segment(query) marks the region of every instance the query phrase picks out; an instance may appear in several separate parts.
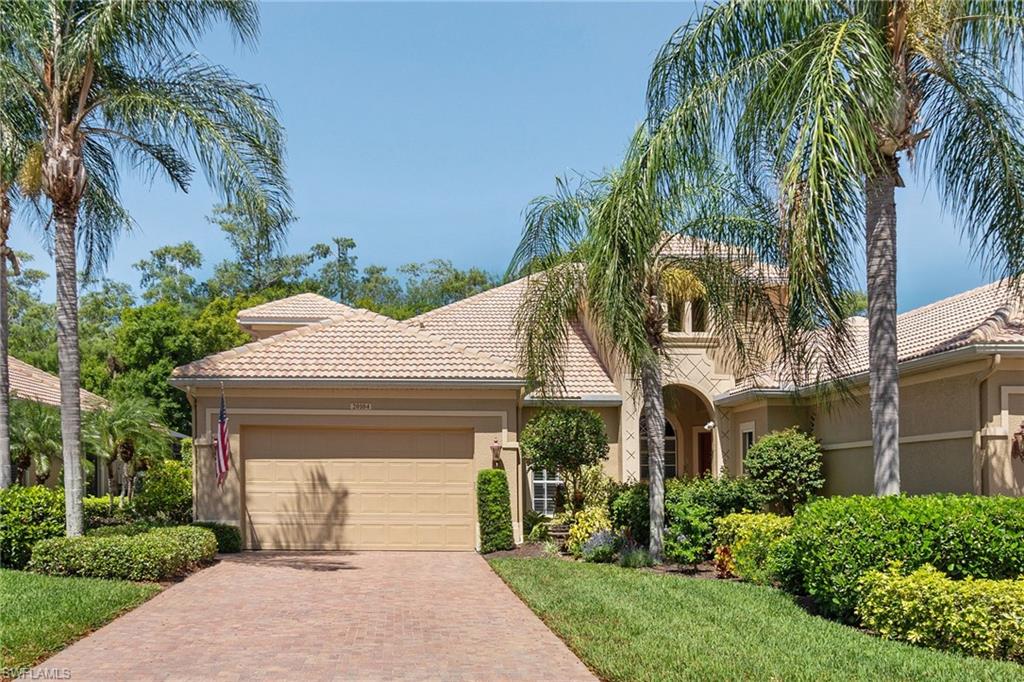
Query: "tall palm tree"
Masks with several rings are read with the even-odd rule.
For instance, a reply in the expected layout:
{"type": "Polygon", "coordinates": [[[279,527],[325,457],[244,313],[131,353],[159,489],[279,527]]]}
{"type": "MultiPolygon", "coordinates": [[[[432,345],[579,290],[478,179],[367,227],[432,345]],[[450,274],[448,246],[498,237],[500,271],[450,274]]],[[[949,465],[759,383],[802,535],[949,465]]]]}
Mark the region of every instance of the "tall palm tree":
{"type": "Polygon", "coordinates": [[[137,398],[127,398],[115,402],[112,406],[96,410],[87,415],[85,422],[84,436],[89,449],[97,455],[97,464],[103,463],[110,503],[113,508],[115,474],[119,463],[121,472],[120,490],[122,497],[131,496],[134,473],[142,465],[165,456],[169,451],[169,439],[167,429],[160,424],[160,412],[147,401],[137,398]]]}
{"type": "Polygon", "coordinates": [[[654,167],[669,176],[682,175],[708,155],[724,154],[750,184],[773,187],[783,216],[783,240],[789,240],[791,292],[818,300],[828,323],[840,325],[844,308],[835,292],[853,289],[854,246],[865,239],[869,328],[869,374],[874,456],[874,490],[879,495],[899,493],[899,396],[896,324],[896,188],[903,186],[900,161],[916,156],[915,170],[935,183],[944,201],[984,262],[1014,279],[1024,272],[1024,109],[1014,77],[1024,46],[1024,3],[969,0],[732,0],[708,7],[674,33],[655,61],[648,89],[654,167]]]}
{"type": "Polygon", "coordinates": [[[753,259],[750,249],[728,249],[721,242],[694,238],[692,252],[682,255],[666,248],[675,237],[706,234],[703,202],[722,188],[705,184],[699,193],[674,194],[671,201],[662,200],[648,174],[645,141],[641,130],[622,169],[604,177],[572,184],[559,179],[556,194],[535,198],[526,210],[523,236],[509,269],[509,275],[531,275],[515,321],[521,365],[541,396],[552,400],[562,395],[564,362],[571,324],[586,315],[604,347],[612,349],[639,384],[649,440],[650,552],[659,559],[663,549],[664,503],[664,448],[665,416],[661,365],[664,347],[668,303],[700,297],[706,301],[711,323],[739,365],[752,367],[765,360],[766,347],[751,342],[759,329],[763,338],[787,339],[787,312],[772,295],[768,271],[753,259]]]}
{"type": "MultiPolygon", "coordinates": [[[[105,172],[115,199],[119,164],[168,178],[178,189],[187,190],[196,162],[225,202],[250,210],[254,216],[287,214],[290,200],[283,164],[283,136],[272,101],[262,88],[240,81],[226,70],[185,51],[215,22],[223,20],[242,43],[252,43],[258,30],[258,6],[246,0],[207,0],[192,2],[120,2],[113,0],[20,0],[3,4],[9,47],[0,53],[0,90],[13,87],[28,93],[42,128],[43,153],[41,187],[52,208],[57,279],[58,334],[67,525],[68,535],[82,534],[81,420],[76,277],[76,239],[79,235],[80,210],[90,207],[82,201],[93,191],[96,170],[105,172]]],[[[115,209],[118,204],[96,202],[94,210],[115,209]]]]}

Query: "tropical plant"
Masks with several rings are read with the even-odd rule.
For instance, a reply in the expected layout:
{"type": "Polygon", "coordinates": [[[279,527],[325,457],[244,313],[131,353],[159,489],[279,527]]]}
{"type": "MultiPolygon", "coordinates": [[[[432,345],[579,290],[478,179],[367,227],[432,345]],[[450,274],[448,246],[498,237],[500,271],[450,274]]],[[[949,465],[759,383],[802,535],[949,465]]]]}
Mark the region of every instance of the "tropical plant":
{"type": "Polygon", "coordinates": [[[1024,185],[1024,109],[1015,77],[1024,43],[1024,4],[975,0],[806,0],[733,0],[709,6],[673,34],[656,59],[648,86],[651,163],[654,176],[680,178],[702,170],[705,158],[725,156],[748,185],[775,198],[781,219],[773,238],[787,253],[789,295],[814,300],[828,327],[840,331],[850,302],[842,293],[853,290],[854,246],[865,238],[869,329],[869,371],[876,495],[892,494],[900,491],[899,463],[895,189],[904,185],[899,162],[916,157],[915,169],[934,184],[978,256],[1014,280],[1024,271],[1024,213],[1021,208],[1024,185]]]}
{"type": "Polygon", "coordinates": [[[133,494],[135,472],[161,459],[169,453],[169,435],[161,424],[159,411],[143,398],[127,398],[87,414],[83,433],[88,449],[96,453],[98,461],[103,462],[111,509],[113,513],[115,488],[120,488],[120,497],[130,500],[133,494]],[[120,481],[115,481],[117,470],[121,472],[120,481]]]}
{"type": "Polygon", "coordinates": [[[15,399],[11,401],[10,421],[11,447],[14,481],[21,482],[26,472],[33,471],[36,484],[48,481],[54,463],[58,461],[61,453],[61,432],[59,411],[54,407],[31,401],[15,399]]]}
{"type": "MultiPolygon", "coordinates": [[[[570,511],[575,514],[580,511],[586,502],[585,486],[581,485],[585,469],[599,464],[608,457],[609,446],[602,419],[595,411],[574,407],[544,410],[525,425],[520,440],[524,458],[534,470],[547,470],[555,473],[568,484],[570,511]]],[[[593,488],[600,488],[604,479],[599,467],[596,473],[597,485],[593,488]]],[[[598,503],[603,507],[608,495],[599,491],[594,491],[606,498],[598,503]]]]}
{"type": "MultiPolygon", "coordinates": [[[[130,3],[109,1],[13,0],[4,4],[0,48],[0,91],[12,89],[22,92],[42,130],[42,157],[39,188],[51,205],[57,278],[58,348],[60,363],[63,443],[68,535],[82,534],[81,422],[76,263],[76,239],[79,235],[80,211],[108,212],[108,226],[127,223],[115,198],[120,164],[167,177],[178,189],[187,190],[196,161],[225,202],[255,216],[279,216],[283,227],[290,200],[282,162],[283,138],[272,101],[262,88],[238,80],[229,72],[188,51],[214,22],[222,19],[241,42],[252,43],[258,30],[258,7],[247,0],[208,0],[204,2],[130,3]]],[[[107,247],[116,234],[110,231],[101,234],[107,247]]]]}

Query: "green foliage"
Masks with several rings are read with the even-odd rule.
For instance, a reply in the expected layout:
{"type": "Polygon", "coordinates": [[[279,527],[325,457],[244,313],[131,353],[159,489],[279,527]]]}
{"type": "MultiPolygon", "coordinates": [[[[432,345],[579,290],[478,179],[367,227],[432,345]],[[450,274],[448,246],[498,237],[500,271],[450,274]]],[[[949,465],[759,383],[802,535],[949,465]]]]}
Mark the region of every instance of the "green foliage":
{"type": "Polygon", "coordinates": [[[727,548],[730,559],[730,569],[735,576],[746,581],[765,585],[770,584],[777,580],[777,573],[785,568],[775,566],[774,562],[779,555],[772,552],[774,546],[788,538],[792,524],[792,518],[770,514],[760,514],[738,513],[719,518],[715,521],[716,531],[716,549],[727,548]]]}
{"type": "Polygon", "coordinates": [[[62,441],[59,409],[55,407],[27,400],[16,400],[11,400],[10,423],[10,456],[15,481],[22,481],[25,474],[32,470],[35,483],[44,483],[49,477],[54,467],[61,468],[62,441]]]}
{"type": "Polygon", "coordinates": [[[197,521],[191,525],[206,528],[212,531],[216,538],[219,553],[236,553],[242,551],[242,538],[240,530],[236,525],[226,524],[213,522],[197,521]]]}
{"type": "Polygon", "coordinates": [[[928,564],[905,576],[898,561],[887,572],[869,571],[860,578],[861,597],[857,606],[857,613],[864,626],[886,638],[973,656],[1014,661],[1024,664],[1024,578],[1008,580],[967,579],[954,581],[928,564]]]}
{"type": "Polygon", "coordinates": [[[213,559],[218,548],[215,534],[206,528],[182,527],[155,528],[147,532],[134,534],[92,535],[46,539],[35,544],[29,566],[33,571],[50,575],[76,576],[139,581],[157,581],[172,578],[213,559]]]}
{"type": "Polygon", "coordinates": [[[648,485],[639,483],[621,486],[612,494],[609,505],[611,521],[614,527],[622,531],[629,541],[641,546],[647,546],[649,539],[649,520],[650,514],[648,485]]]}
{"type": "Polygon", "coordinates": [[[194,445],[192,437],[187,437],[180,440],[180,454],[183,465],[190,469],[192,469],[194,465],[194,445]]]}
{"type": "Polygon", "coordinates": [[[759,491],[770,504],[777,505],[783,513],[791,514],[797,505],[802,504],[819,492],[824,485],[823,458],[819,443],[812,437],[794,427],[784,430],[771,432],[758,440],[749,450],[744,460],[744,467],[751,480],[755,482],[759,491]]]}
{"type": "Polygon", "coordinates": [[[534,524],[527,536],[527,540],[531,542],[543,542],[548,540],[550,534],[549,529],[549,524],[545,522],[534,524]]]}
{"type": "Polygon", "coordinates": [[[146,472],[142,489],[133,499],[134,509],[140,517],[163,523],[190,523],[192,515],[192,471],[179,461],[169,459],[156,462],[146,472]]]}
{"type": "Polygon", "coordinates": [[[83,498],[85,527],[89,529],[118,525],[130,522],[135,519],[135,514],[131,500],[124,499],[116,496],[112,498],[108,496],[91,496],[83,498]]]}
{"type": "Polygon", "coordinates": [[[576,481],[566,482],[564,496],[570,500],[582,500],[582,507],[599,506],[607,508],[612,495],[617,490],[618,484],[610,477],[605,474],[601,463],[583,467],[576,481]]]}
{"type": "Polygon", "coordinates": [[[520,439],[523,455],[528,465],[535,469],[543,469],[556,472],[574,493],[569,502],[573,511],[578,511],[584,504],[584,491],[580,483],[584,468],[598,465],[608,457],[609,446],[602,419],[595,411],[571,407],[546,409],[531,419],[523,429],[520,439]]]}
{"type": "Polygon", "coordinates": [[[860,577],[869,570],[885,568],[891,561],[901,561],[909,571],[930,563],[957,580],[968,577],[995,579],[1010,578],[1024,573],[1024,498],[939,495],[876,497],[836,497],[814,501],[797,509],[792,529],[796,569],[802,577],[803,589],[827,615],[849,620],[853,615],[860,577]]]}
{"type": "Polygon", "coordinates": [[[524,512],[523,519],[523,534],[529,536],[533,528],[540,524],[546,523],[549,519],[545,515],[532,509],[528,509],[524,512]]]}
{"type": "Polygon", "coordinates": [[[613,533],[609,530],[600,530],[590,536],[583,544],[580,551],[580,556],[583,560],[594,563],[610,563],[614,560],[620,544],[620,539],[613,533]]]}
{"type": "Polygon", "coordinates": [[[581,556],[584,544],[595,534],[601,531],[611,531],[611,523],[606,509],[602,507],[588,507],[576,514],[570,527],[565,549],[574,556],[581,556]]]}
{"type": "Polygon", "coordinates": [[[653,566],[655,562],[648,551],[644,548],[638,547],[630,547],[623,550],[620,554],[618,563],[621,567],[628,568],[645,568],[653,566]]]}
{"type": "Polygon", "coordinates": [[[65,531],[64,493],[62,489],[39,486],[24,487],[15,485],[0,491],[0,566],[8,568],[22,568],[29,560],[33,545],[40,540],[62,536],[65,531]]]}
{"type": "Polygon", "coordinates": [[[507,476],[503,469],[484,469],[479,472],[477,478],[477,493],[478,515],[480,530],[481,553],[485,554],[496,551],[513,549],[515,545],[512,527],[510,497],[507,476]]]}

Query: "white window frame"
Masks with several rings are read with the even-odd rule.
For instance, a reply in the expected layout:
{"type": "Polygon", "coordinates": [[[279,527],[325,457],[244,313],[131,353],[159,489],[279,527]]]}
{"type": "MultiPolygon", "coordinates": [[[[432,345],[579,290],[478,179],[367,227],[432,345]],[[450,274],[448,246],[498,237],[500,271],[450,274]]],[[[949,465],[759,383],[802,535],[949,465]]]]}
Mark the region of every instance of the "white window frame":
{"type": "Polygon", "coordinates": [[[562,480],[554,473],[550,473],[545,469],[531,470],[531,501],[533,510],[550,517],[554,514],[558,488],[563,484],[562,480]],[[542,497],[537,496],[537,484],[542,486],[544,491],[542,497]],[[538,502],[542,504],[538,509],[538,502]]]}
{"type": "Polygon", "coordinates": [[[740,424],[740,456],[741,463],[745,462],[746,454],[756,441],[756,427],[755,422],[745,422],[740,424]],[[749,444],[748,441],[748,434],[749,436],[749,444]]]}
{"type": "MultiPolygon", "coordinates": [[[[678,453],[679,439],[678,432],[674,424],[666,417],[666,430],[670,429],[674,435],[671,436],[665,435],[665,479],[674,478],[678,477],[678,453]],[[670,449],[671,443],[671,461],[669,457],[670,449]],[[671,465],[671,475],[668,473],[671,465]]],[[[644,481],[649,479],[643,476],[643,470],[647,468],[649,473],[649,464],[645,468],[644,461],[648,456],[647,449],[647,438],[641,435],[640,442],[640,458],[639,469],[640,479],[644,481]]],[[[640,419],[644,419],[643,414],[640,419]]]]}

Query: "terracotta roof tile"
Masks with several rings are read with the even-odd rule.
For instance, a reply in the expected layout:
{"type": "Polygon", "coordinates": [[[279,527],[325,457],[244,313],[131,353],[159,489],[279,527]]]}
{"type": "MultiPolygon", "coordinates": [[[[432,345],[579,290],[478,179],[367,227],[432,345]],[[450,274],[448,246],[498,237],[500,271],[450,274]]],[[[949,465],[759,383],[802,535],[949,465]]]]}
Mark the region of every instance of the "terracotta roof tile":
{"type": "Polygon", "coordinates": [[[172,378],[245,379],[429,380],[518,380],[516,369],[501,359],[426,332],[414,326],[362,309],[348,309],[343,314],[318,323],[311,324],[208,357],[175,369],[172,378]]]}
{"type": "MultiPolygon", "coordinates": [[[[527,279],[523,278],[412,318],[408,322],[449,339],[492,354],[515,366],[519,365],[514,321],[515,315],[527,287],[527,279]]],[[[617,391],[581,324],[573,324],[569,338],[565,371],[566,397],[576,398],[589,395],[617,396],[617,391]]]]}
{"type": "MultiPolygon", "coordinates": [[[[10,390],[13,397],[54,406],[60,406],[60,381],[58,377],[26,363],[12,356],[8,356],[10,386],[10,390]]],[[[91,410],[106,406],[107,402],[101,397],[81,388],[80,393],[81,404],[84,409],[91,410]]]]}
{"type": "Polygon", "coordinates": [[[237,319],[242,323],[247,321],[262,320],[310,322],[318,321],[342,315],[355,309],[315,293],[302,293],[296,295],[258,305],[238,312],[237,319]]]}

